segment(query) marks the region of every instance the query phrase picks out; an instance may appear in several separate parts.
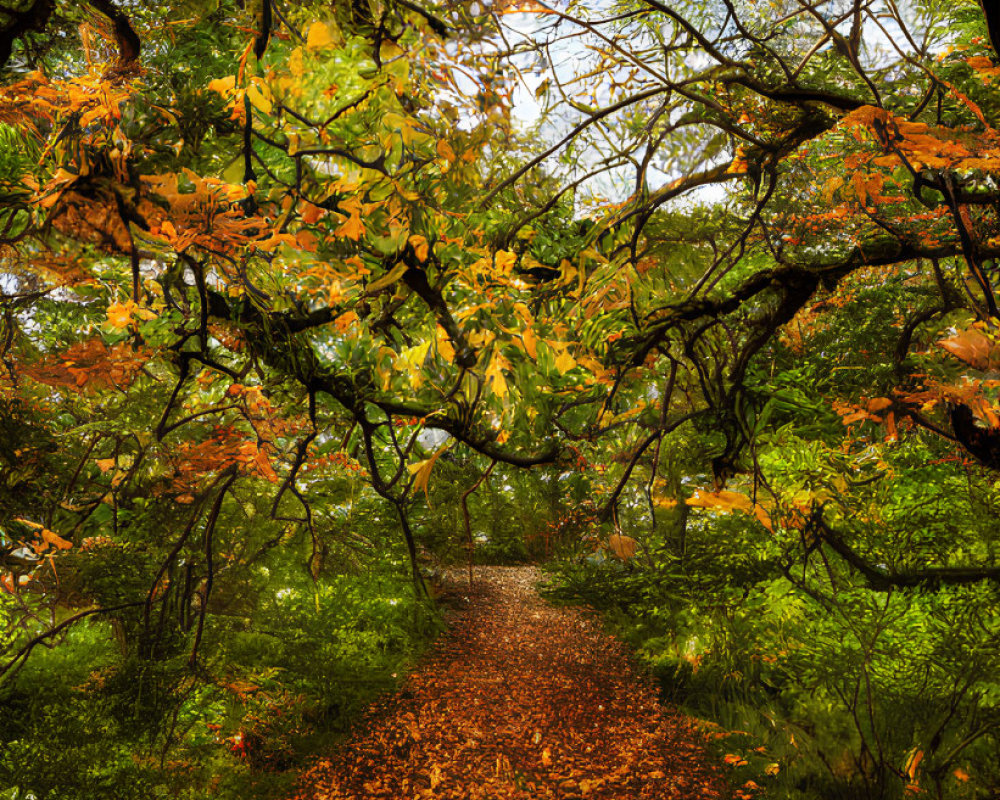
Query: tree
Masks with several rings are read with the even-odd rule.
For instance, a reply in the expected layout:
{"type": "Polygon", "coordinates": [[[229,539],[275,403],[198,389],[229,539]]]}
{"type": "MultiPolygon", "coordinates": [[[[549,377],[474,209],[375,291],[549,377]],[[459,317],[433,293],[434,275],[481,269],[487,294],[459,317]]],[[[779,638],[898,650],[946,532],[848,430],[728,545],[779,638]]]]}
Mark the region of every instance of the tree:
{"type": "Polygon", "coordinates": [[[393,548],[349,530],[338,509],[360,490],[374,526],[395,518],[419,593],[420,518],[442,464],[454,456],[477,478],[497,465],[554,468],[548,486],[595,494],[595,518],[615,527],[673,515],[672,547],[685,557],[690,507],[745,511],[756,536],[776,535],[770,566],[810,597],[848,581],[858,592],[980,584],[998,573],[983,527],[972,525],[961,556],[942,547],[943,525],[916,550],[902,511],[887,533],[859,523],[885,500],[871,485],[912,489],[913,479],[855,473],[881,463],[909,463],[892,448],[911,446],[931,460],[966,455],[978,465],[971,496],[987,497],[996,455],[994,260],[997,256],[994,14],[973,2],[665,3],[631,0],[588,11],[587,4],[366,2],[323,4],[161,2],[154,10],[95,0],[85,6],[37,0],[0,16],[3,284],[3,546],[12,611],[22,628],[9,639],[8,672],[81,619],[114,618],[123,652],[198,663],[207,627],[281,543],[303,535],[310,574],[319,575],[332,550],[393,548]],[[79,564],[80,585],[65,587],[56,576],[90,542],[113,573],[136,547],[134,582],[103,583],[79,564]],[[533,95],[532,131],[515,117],[533,95]],[[570,468],[596,465],[584,480],[570,468]]]}

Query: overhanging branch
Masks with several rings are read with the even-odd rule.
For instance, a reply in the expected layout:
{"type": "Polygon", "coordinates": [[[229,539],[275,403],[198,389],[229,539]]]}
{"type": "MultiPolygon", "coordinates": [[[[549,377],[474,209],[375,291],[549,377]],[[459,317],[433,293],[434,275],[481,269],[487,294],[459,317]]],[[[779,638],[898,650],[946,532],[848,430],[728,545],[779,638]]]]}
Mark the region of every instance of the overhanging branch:
{"type": "Polygon", "coordinates": [[[876,566],[870,563],[846,543],[842,534],[829,526],[823,518],[821,507],[813,512],[807,529],[832,550],[863,577],[869,588],[876,591],[887,591],[897,588],[919,587],[934,588],[944,585],[962,585],[987,580],[1000,580],[1000,566],[952,567],[930,567],[923,569],[898,572],[876,566]]]}

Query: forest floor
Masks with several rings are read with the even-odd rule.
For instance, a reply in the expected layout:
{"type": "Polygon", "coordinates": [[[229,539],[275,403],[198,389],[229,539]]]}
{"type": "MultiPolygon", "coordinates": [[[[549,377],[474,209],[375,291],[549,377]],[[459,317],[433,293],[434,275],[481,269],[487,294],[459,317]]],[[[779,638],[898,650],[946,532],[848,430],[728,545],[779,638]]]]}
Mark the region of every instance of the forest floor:
{"type": "Polygon", "coordinates": [[[623,644],[603,631],[594,615],[581,610],[548,606],[534,590],[540,574],[532,567],[478,567],[472,589],[456,576],[450,591],[449,628],[400,690],[376,704],[359,724],[353,737],[334,753],[314,764],[303,776],[298,798],[312,800],[435,798],[439,800],[574,798],[629,800],[636,798],[718,798],[730,795],[720,770],[707,753],[704,738],[687,717],[658,703],[654,685],[634,667],[623,644]]]}

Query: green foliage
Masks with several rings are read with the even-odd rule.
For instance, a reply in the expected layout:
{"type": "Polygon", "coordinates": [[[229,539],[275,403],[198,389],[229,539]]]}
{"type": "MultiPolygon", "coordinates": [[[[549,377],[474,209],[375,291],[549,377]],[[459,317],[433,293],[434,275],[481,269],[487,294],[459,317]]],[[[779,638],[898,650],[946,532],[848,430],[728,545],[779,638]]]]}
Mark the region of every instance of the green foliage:
{"type": "Polygon", "coordinates": [[[109,623],[74,627],[59,647],[33,658],[3,690],[4,719],[0,725],[0,738],[5,744],[0,762],[0,785],[64,800],[126,800],[153,797],[263,797],[290,786],[286,771],[344,732],[353,716],[375,696],[393,687],[423,643],[437,630],[437,622],[417,603],[407,580],[377,573],[312,580],[286,576],[284,589],[262,581],[260,588],[269,587],[252,615],[214,617],[203,645],[208,652],[200,678],[187,669],[187,655],[151,660],[133,656],[122,658],[109,623]]]}
{"type": "Polygon", "coordinates": [[[550,594],[601,608],[617,631],[641,653],[669,699],[721,725],[722,731],[749,731],[748,736],[726,735],[719,746],[752,762],[733,776],[742,781],[753,778],[774,797],[903,797],[905,784],[899,777],[916,751],[921,753],[928,775],[951,796],[962,796],[963,783],[954,777],[955,769],[968,770],[986,784],[993,780],[994,727],[1000,716],[995,684],[1000,652],[995,645],[1000,616],[986,611],[997,604],[994,590],[981,587],[926,593],[875,594],[861,590],[839,593],[833,602],[817,602],[782,577],[749,576],[745,559],[715,527],[690,543],[690,561],[661,553],[648,565],[629,569],[620,565],[567,564],[555,566],[550,594]]]}

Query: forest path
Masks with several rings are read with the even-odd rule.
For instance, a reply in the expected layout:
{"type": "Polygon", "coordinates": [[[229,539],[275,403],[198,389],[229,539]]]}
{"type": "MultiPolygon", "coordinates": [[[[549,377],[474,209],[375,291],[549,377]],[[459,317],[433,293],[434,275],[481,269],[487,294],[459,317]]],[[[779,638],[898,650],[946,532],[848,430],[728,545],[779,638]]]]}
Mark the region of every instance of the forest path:
{"type": "Polygon", "coordinates": [[[723,778],[704,752],[704,740],[683,715],[658,704],[654,686],[631,665],[624,645],[602,631],[596,619],[581,610],[548,606],[533,589],[540,575],[533,567],[479,567],[473,589],[456,577],[454,609],[447,614],[451,625],[399,692],[377,703],[345,746],[304,773],[299,798],[314,800],[435,798],[439,800],[574,798],[629,800],[636,798],[716,798],[728,795],[723,778]]]}

